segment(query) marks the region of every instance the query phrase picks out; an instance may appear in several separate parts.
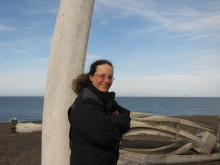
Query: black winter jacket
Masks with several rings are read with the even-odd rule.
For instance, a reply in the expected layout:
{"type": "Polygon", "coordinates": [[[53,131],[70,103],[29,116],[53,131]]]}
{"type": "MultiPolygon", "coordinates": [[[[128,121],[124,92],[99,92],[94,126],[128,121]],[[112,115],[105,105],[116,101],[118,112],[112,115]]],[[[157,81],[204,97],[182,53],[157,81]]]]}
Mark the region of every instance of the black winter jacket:
{"type": "Polygon", "coordinates": [[[70,133],[70,137],[72,144],[70,162],[71,165],[116,165],[118,160],[119,154],[119,143],[122,139],[122,134],[128,132],[130,128],[130,111],[118,105],[116,101],[113,100],[113,106],[109,109],[107,108],[92,90],[92,89],[87,87],[83,89],[73,104],[68,111],[69,119],[71,126],[70,133]],[[119,114],[115,115],[110,115],[113,113],[110,111],[114,111],[119,110],[119,114]]]}

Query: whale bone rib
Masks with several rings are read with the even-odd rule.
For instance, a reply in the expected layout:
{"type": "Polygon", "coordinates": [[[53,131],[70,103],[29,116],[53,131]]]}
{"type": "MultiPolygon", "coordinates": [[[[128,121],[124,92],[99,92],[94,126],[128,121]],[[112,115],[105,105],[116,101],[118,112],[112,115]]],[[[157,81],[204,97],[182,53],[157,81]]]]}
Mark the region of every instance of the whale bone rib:
{"type": "Polygon", "coordinates": [[[172,117],[168,117],[159,115],[155,115],[145,114],[145,115],[142,113],[140,114],[136,112],[132,112],[131,114],[132,114],[131,116],[132,120],[139,121],[144,121],[142,122],[147,121],[145,122],[150,121],[164,121],[176,123],[179,124],[177,123],[181,124],[194,127],[202,129],[208,131],[214,131],[214,129],[210,127],[203,125],[199,123],[197,123],[190,121],[178,118],[172,117]]]}
{"type": "Polygon", "coordinates": [[[178,130],[178,134],[187,138],[191,140],[196,143],[200,144],[202,147],[204,144],[204,142],[198,137],[186,131],[182,130],[181,129],[177,130],[175,128],[168,126],[164,125],[152,124],[144,122],[136,121],[131,121],[131,128],[150,128],[154,129],[161,130],[173,133],[177,133],[178,130]]]}

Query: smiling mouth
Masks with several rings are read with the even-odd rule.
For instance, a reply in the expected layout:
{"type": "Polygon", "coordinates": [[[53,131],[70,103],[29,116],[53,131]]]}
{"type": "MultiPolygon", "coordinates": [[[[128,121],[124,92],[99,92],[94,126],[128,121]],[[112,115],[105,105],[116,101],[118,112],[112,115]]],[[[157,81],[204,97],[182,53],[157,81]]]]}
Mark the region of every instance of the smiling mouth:
{"type": "Polygon", "coordinates": [[[108,88],[110,86],[104,85],[103,86],[104,88],[108,88]]]}
{"type": "Polygon", "coordinates": [[[102,85],[103,88],[109,88],[110,85],[102,85]]]}

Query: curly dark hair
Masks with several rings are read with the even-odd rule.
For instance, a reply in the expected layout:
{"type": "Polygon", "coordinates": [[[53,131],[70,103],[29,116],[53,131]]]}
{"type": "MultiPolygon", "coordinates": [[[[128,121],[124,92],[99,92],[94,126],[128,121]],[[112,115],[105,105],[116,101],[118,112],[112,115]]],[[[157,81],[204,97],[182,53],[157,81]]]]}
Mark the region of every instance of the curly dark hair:
{"type": "Polygon", "coordinates": [[[77,77],[78,78],[73,79],[72,84],[72,90],[77,94],[79,94],[83,88],[87,87],[87,85],[90,81],[91,83],[89,76],[90,75],[94,75],[96,71],[97,66],[100,65],[108,64],[109,65],[113,68],[113,66],[111,62],[107,60],[97,60],[99,61],[95,61],[90,67],[90,69],[89,73],[82,74],[77,77]]]}

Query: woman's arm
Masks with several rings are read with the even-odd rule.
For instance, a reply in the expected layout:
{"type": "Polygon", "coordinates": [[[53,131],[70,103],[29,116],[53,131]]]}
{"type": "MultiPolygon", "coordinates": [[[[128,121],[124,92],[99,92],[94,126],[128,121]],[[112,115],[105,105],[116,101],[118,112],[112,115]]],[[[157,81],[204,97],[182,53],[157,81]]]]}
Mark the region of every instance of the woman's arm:
{"type": "Polygon", "coordinates": [[[109,118],[111,121],[112,122],[119,128],[122,134],[123,134],[129,131],[130,129],[130,120],[131,122],[130,115],[130,111],[118,105],[116,101],[115,102],[115,109],[116,109],[113,113],[109,118]]]}
{"type": "MultiPolygon", "coordinates": [[[[80,138],[84,138],[87,141],[99,147],[104,148],[112,148],[110,147],[115,146],[121,141],[122,137],[122,134],[120,128],[116,127],[118,126],[110,120],[109,119],[103,110],[99,105],[94,99],[88,98],[84,99],[83,98],[83,103],[82,101],[78,102],[75,102],[75,104],[72,108],[70,116],[70,120],[72,128],[72,135],[70,136],[74,136],[80,140],[80,138]]],[[[116,116],[118,115],[113,115],[116,116]]]]}

